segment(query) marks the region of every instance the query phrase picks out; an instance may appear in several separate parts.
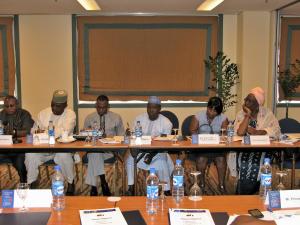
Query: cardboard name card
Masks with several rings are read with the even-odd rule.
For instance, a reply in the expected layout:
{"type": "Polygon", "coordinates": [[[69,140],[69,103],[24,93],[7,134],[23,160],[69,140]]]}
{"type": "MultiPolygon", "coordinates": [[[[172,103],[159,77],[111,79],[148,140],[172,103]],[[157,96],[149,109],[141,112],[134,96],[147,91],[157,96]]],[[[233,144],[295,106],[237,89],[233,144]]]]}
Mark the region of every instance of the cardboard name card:
{"type": "Polygon", "coordinates": [[[198,144],[219,144],[220,142],[220,136],[217,134],[199,134],[198,137],[198,144]]]}

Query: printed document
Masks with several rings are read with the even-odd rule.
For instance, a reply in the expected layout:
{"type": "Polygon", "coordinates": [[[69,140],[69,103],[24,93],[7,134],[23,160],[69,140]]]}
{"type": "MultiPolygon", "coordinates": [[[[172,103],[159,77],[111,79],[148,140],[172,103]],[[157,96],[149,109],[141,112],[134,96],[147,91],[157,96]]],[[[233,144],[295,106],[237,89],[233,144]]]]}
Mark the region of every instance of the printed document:
{"type": "Polygon", "coordinates": [[[108,208],[106,209],[100,209],[84,210],[80,210],[80,213],[81,225],[109,225],[109,224],[113,225],[117,224],[118,225],[127,225],[127,223],[121,212],[119,208],[108,208]]]}
{"type": "Polygon", "coordinates": [[[209,211],[210,210],[204,209],[185,209],[171,208],[169,209],[170,219],[170,224],[173,225],[213,225],[215,224],[213,220],[209,211]]]}

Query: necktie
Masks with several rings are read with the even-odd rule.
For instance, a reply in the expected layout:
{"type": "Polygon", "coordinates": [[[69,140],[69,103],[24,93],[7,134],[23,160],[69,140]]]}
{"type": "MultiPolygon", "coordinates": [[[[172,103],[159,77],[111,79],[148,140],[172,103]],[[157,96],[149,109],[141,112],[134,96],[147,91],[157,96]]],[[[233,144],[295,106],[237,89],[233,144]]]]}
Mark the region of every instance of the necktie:
{"type": "Polygon", "coordinates": [[[105,115],[101,115],[100,118],[100,130],[104,131],[103,132],[104,135],[105,133],[105,115]]]}

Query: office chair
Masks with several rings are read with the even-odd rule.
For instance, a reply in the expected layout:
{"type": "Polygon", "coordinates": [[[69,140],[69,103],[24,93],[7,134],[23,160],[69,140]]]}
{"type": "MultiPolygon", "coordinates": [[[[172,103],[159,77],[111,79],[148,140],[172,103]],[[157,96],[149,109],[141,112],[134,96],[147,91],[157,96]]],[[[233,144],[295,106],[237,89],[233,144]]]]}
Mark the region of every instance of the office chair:
{"type": "Polygon", "coordinates": [[[178,129],[179,127],[179,121],[177,117],[174,113],[170,111],[164,110],[165,111],[161,111],[160,114],[161,114],[169,119],[172,124],[172,128],[178,129]]]}
{"type": "MultiPolygon", "coordinates": [[[[120,161],[123,165],[123,159],[118,155],[120,154],[114,154],[114,157],[110,158],[104,160],[104,164],[107,165],[112,165],[113,172],[111,173],[106,174],[106,179],[108,184],[109,184],[110,176],[111,174],[113,176],[112,181],[113,179],[113,187],[111,188],[113,194],[118,195],[117,180],[119,178],[118,175],[118,161],[120,161]]],[[[87,167],[88,163],[88,159],[87,154],[89,153],[85,153],[81,155],[82,160],[81,177],[81,192],[83,191],[84,179],[84,167],[87,167]]],[[[125,172],[123,168],[121,173],[122,185],[122,192],[125,193],[125,186],[123,180],[124,182],[125,172]]]]}
{"type": "Polygon", "coordinates": [[[191,134],[189,129],[192,119],[194,115],[189,115],[191,116],[186,117],[183,122],[181,127],[182,135],[185,136],[190,136],[191,134]]]}
{"type": "MultiPolygon", "coordinates": [[[[280,120],[279,119],[279,123],[281,130],[282,133],[300,133],[300,124],[297,120],[290,118],[285,118],[280,120]]],[[[292,169],[293,165],[292,164],[292,158],[293,156],[291,151],[287,151],[285,152],[281,152],[281,158],[282,162],[281,167],[283,169],[292,169]]],[[[300,155],[299,153],[295,153],[295,169],[300,169],[300,155]]],[[[292,174],[293,178],[291,179],[295,180],[295,174],[292,174]]]]}

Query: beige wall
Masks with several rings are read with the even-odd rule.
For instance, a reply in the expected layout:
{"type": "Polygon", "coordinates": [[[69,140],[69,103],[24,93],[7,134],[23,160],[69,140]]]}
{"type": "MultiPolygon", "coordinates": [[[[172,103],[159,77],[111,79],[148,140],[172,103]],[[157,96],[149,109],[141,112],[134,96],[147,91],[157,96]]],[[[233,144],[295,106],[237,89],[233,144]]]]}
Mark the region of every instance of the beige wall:
{"type": "MultiPolygon", "coordinates": [[[[20,27],[20,46],[21,68],[22,95],[23,107],[29,110],[35,118],[40,110],[50,105],[51,95],[54,90],[60,88],[66,89],[69,93],[69,106],[73,108],[72,50],[71,15],[22,15],[19,17],[20,27]]],[[[274,28],[275,22],[274,17],[271,13],[265,12],[244,12],[239,15],[224,15],[223,44],[223,49],[226,55],[230,57],[232,62],[237,62],[240,69],[241,82],[238,87],[237,91],[241,105],[242,100],[251,88],[258,85],[264,88],[268,94],[267,104],[271,107],[272,91],[273,85],[271,82],[273,74],[272,70],[274,63],[272,52],[274,37],[274,28]]],[[[139,108],[112,108],[112,111],[116,112],[122,115],[124,123],[128,122],[131,124],[136,115],[146,110],[139,108]]],[[[191,107],[192,108],[182,107],[180,108],[164,108],[177,113],[180,122],[189,115],[193,114],[202,109],[191,107]]],[[[83,121],[86,115],[95,109],[80,109],[79,114],[79,127],[83,127],[83,121]]],[[[234,107],[228,111],[229,118],[233,119],[236,112],[241,107],[234,107]]],[[[295,109],[291,109],[291,113],[296,119],[300,120],[295,109]]],[[[279,110],[279,118],[283,116],[280,110],[279,110]]]]}
{"type": "MultiPolygon", "coordinates": [[[[242,102],[244,97],[248,94],[251,89],[256,86],[261,86],[264,90],[268,90],[269,63],[273,63],[270,59],[269,55],[270,47],[269,43],[271,34],[270,33],[270,20],[271,14],[268,12],[244,12],[238,15],[239,25],[238,29],[239,49],[238,62],[240,66],[240,98],[240,102],[242,102]]],[[[266,100],[266,105],[271,104],[266,100]]]]}
{"type": "Polygon", "coordinates": [[[71,15],[22,15],[19,17],[20,35],[20,50],[22,98],[23,107],[27,109],[32,113],[33,117],[36,117],[37,113],[42,109],[50,106],[52,94],[55,89],[66,89],[69,94],[69,106],[73,108],[72,65],[72,37],[71,33],[72,29],[71,24],[71,15]]]}

